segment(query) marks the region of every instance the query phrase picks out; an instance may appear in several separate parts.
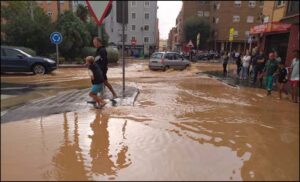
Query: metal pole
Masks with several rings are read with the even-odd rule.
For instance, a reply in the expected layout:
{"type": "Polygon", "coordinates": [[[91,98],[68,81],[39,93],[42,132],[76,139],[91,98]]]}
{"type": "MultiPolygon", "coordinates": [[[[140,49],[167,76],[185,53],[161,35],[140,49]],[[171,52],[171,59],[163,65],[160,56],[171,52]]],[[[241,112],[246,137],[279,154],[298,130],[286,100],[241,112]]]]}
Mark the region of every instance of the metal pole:
{"type": "Polygon", "coordinates": [[[124,34],[125,28],[125,21],[124,23],[125,19],[124,21],[125,15],[125,1],[122,1],[122,52],[123,66],[123,70],[122,68],[123,76],[122,74],[123,78],[123,99],[125,96],[125,66],[124,51],[124,46],[125,38],[124,36],[125,32],[124,34]]]}
{"type": "Polygon", "coordinates": [[[58,44],[56,44],[56,48],[57,58],[57,69],[59,65],[59,53],[58,44]]]}

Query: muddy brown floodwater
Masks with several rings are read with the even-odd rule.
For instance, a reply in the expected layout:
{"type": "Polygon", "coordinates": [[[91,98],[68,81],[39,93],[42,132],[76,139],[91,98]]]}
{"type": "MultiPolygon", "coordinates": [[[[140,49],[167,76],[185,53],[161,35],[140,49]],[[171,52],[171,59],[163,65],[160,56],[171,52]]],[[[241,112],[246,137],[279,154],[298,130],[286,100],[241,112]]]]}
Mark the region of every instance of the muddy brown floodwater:
{"type": "MultiPolygon", "coordinates": [[[[163,72],[157,72],[149,71],[146,63],[137,63],[131,67],[133,72],[127,73],[129,84],[139,87],[140,93],[134,107],[127,106],[106,108],[102,110],[88,109],[20,121],[1,124],[1,180],[227,180],[299,180],[299,105],[289,102],[287,98],[278,101],[276,92],[271,96],[267,97],[265,91],[260,89],[238,87],[234,88],[206,76],[194,74],[200,71],[218,69],[215,64],[196,64],[184,71],[170,70],[163,72]]],[[[116,83],[120,83],[120,69],[116,68],[109,73],[116,83]]],[[[73,80],[73,76],[65,79],[73,80]]]]}

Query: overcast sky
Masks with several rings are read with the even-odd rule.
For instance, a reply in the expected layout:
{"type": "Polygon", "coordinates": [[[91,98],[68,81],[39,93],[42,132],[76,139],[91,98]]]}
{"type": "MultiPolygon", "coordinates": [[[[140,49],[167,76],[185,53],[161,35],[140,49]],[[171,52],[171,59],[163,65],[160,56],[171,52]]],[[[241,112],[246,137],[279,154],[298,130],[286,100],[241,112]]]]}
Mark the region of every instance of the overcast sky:
{"type": "Polygon", "coordinates": [[[160,39],[168,39],[168,34],[171,28],[175,26],[176,20],[177,17],[181,9],[182,1],[158,1],[158,12],[159,25],[160,39]]]}

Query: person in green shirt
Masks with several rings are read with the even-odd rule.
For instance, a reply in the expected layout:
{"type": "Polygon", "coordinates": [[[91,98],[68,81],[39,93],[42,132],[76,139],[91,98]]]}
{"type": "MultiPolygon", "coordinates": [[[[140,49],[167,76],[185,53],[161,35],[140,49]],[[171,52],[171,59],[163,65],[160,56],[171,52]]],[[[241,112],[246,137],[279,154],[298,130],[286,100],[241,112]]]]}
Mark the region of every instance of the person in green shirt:
{"type": "Polygon", "coordinates": [[[270,52],[272,53],[269,53],[269,59],[266,64],[264,69],[264,73],[266,76],[266,83],[267,91],[267,95],[271,95],[271,93],[273,85],[273,78],[276,71],[278,67],[278,62],[276,61],[274,52],[270,52]]]}

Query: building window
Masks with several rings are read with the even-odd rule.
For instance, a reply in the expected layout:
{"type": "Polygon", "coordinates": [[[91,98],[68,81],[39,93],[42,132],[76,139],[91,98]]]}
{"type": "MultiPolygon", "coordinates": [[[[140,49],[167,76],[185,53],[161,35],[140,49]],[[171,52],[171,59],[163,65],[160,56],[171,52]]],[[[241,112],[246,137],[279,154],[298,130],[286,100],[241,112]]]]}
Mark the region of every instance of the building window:
{"type": "Polygon", "coordinates": [[[209,17],[209,11],[205,11],[204,14],[205,17],[209,17]]]}
{"type": "Polygon", "coordinates": [[[131,7],[136,7],[136,1],[131,1],[131,7]]]}
{"type": "Polygon", "coordinates": [[[149,13],[145,13],[145,19],[148,20],[149,18],[149,13]]]}
{"type": "Polygon", "coordinates": [[[249,5],[248,3],[249,7],[254,8],[256,5],[256,1],[249,1],[249,5]]]}
{"type": "Polygon", "coordinates": [[[274,3],[276,3],[276,7],[283,6],[284,5],[284,1],[282,0],[278,0],[274,3]]]}
{"type": "Polygon", "coordinates": [[[197,13],[199,17],[202,17],[203,15],[203,11],[198,11],[197,13]]]}
{"type": "Polygon", "coordinates": [[[135,31],[136,29],[136,25],[132,25],[131,28],[132,31],[135,31]]]}
{"type": "Polygon", "coordinates": [[[48,16],[52,16],[54,14],[50,11],[48,11],[47,14],[48,16]]]}
{"type": "Polygon", "coordinates": [[[134,36],[133,35],[131,40],[136,40],[136,37],[134,36]]]}
{"type": "Polygon", "coordinates": [[[239,31],[235,30],[233,35],[234,37],[238,37],[238,32],[239,31]]]}
{"type": "Polygon", "coordinates": [[[136,19],[136,13],[132,13],[132,15],[131,13],[132,17],[131,15],[132,19],[136,19]]]}
{"type": "Polygon", "coordinates": [[[247,16],[247,23],[253,23],[254,21],[254,17],[252,16],[247,16]]]}
{"type": "Polygon", "coordinates": [[[234,1],[234,6],[237,7],[241,7],[241,5],[242,1],[234,1]]]}
{"type": "Polygon", "coordinates": [[[144,43],[149,43],[149,37],[144,37],[144,43]]]}
{"type": "Polygon", "coordinates": [[[149,31],[149,25],[145,25],[144,28],[145,31],[149,31]]]}
{"type": "Polygon", "coordinates": [[[233,22],[239,22],[240,20],[240,16],[236,15],[234,15],[233,18],[233,22]]]}
{"type": "Polygon", "coordinates": [[[217,16],[215,23],[218,24],[219,20],[219,18],[217,16]]]}
{"type": "Polygon", "coordinates": [[[149,7],[150,6],[150,2],[149,1],[145,1],[144,4],[145,7],[149,7]]]}

